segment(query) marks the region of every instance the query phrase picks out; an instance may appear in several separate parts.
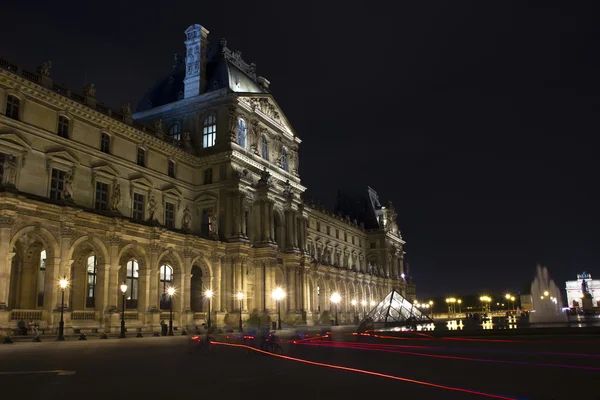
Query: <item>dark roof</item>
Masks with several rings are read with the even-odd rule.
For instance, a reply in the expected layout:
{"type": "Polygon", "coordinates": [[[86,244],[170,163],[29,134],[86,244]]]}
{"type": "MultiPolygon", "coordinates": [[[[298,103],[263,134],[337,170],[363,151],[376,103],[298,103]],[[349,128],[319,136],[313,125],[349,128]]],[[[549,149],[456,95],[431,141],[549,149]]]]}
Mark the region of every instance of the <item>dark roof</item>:
{"type": "MultiPolygon", "coordinates": [[[[266,89],[258,84],[258,78],[255,73],[255,65],[245,63],[241,58],[241,53],[228,49],[225,41],[218,45],[210,46],[207,52],[206,77],[206,87],[205,92],[215,91],[226,87],[230,92],[253,93],[269,93],[266,89]]],[[[184,89],[185,67],[180,56],[176,55],[173,69],[170,74],[160,79],[147,91],[138,104],[136,112],[142,111],[174,102],[183,98],[184,89]]]]}
{"type": "Polygon", "coordinates": [[[335,208],[336,213],[347,215],[351,218],[363,223],[366,229],[379,229],[378,216],[381,212],[381,206],[377,194],[372,188],[368,187],[357,190],[348,189],[339,190],[335,208]]]}

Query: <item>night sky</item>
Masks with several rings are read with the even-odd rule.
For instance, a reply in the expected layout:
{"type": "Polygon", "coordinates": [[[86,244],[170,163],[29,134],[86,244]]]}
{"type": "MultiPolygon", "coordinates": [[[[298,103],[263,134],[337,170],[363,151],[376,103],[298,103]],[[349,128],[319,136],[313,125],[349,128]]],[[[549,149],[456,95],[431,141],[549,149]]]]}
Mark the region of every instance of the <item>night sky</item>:
{"type": "Polygon", "coordinates": [[[170,72],[174,53],[184,54],[184,29],[196,22],[209,29],[211,43],[227,37],[229,48],[241,50],[245,61],[257,63],[257,73],[271,80],[271,91],[303,142],[300,148],[300,174],[311,195],[333,207],[338,188],[369,185],[379,192],[382,202],[394,201],[419,297],[522,289],[533,278],[537,262],[547,266],[559,287],[584,269],[600,279],[600,258],[595,240],[600,240],[598,128],[600,55],[600,37],[593,10],[581,2],[561,2],[561,6],[532,7],[523,1],[490,3],[486,1],[460,2],[303,1],[292,7],[285,2],[199,1],[153,2],[14,2],[2,9],[0,56],[31,70],[45,60],[51,60],[53,79],[79,91],[86,81],[97,85],[97,98],[116,109],[125,101],[135,104],[154,82],[170,72]]]}

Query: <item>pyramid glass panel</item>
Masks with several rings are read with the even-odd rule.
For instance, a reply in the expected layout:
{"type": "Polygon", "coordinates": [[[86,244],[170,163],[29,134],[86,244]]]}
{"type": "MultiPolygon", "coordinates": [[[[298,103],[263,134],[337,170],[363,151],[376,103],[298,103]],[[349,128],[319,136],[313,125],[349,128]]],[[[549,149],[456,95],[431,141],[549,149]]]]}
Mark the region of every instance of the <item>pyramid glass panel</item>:
{"type": "Polygon", "coordinates": [[[359,325],[359,331],[363,331],[370,328],[383,327],[403,326],[420,323],[429,323],[434,322],[426,314],[393,289],[389,294],[366,315],[359,325]]]}

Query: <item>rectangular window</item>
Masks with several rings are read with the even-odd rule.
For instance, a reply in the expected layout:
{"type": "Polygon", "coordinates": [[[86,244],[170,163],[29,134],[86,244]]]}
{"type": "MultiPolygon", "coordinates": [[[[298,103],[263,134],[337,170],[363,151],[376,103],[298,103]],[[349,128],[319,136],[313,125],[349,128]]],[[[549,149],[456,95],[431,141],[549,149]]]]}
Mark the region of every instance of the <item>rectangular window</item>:
{"type": "Polygon", "coordinates": [[[101,141],[100,148],[102,152],[109,154],[110,152],[110,135],[104,132],[102,132],[101,135],[101,141]]]}
{"type": "Polygon", "coordinates": [[[59,116],[58,125],[58,135],[61,137],[65,138],[69,138],[69,119],[63,116],[59,116]]]}
{"type": "Polygon", "coordinates": [[[211,228],[210,225],[210,215],[212,210],[210,209],[204,209],[202,210],[201,229],[201,235],[205,237],[207,237],[209,234],[211,228]]]}
{"type": "Polygon", "coordinates": [[[95,209],[98,210],[104,211],[108,210],[109,192],[109,185],[103,182],[96,182],[96,190],[95,205],[95,209]]]}
{"type": "Polygon", "coordinates": [[[6,116],[13,119],[18,120],[19,120],[20,99],[15,96],[9,95],[7,97],[6,112],[6,116]]]}
{"type": "Polygon", "coordinates": [[[336,229],[336,238],[339,239],[339,229],[336,229]]]}
{"type": "Polygon", "coordinates": [[[351,239],[353,246],[355,243],[355,237],[353,236],[352,235],[351,239]]]}
{"type": "Polygon", "coordinates": [[[171,160],[168,160],[168,176],[174,178],[175,176],[175,162],[171,160]]]}
{"type": "Polygon", "coordinates": [[[204,184],[212,184],[212,168],[206,168],[204,172],[204,184]]]}
{"type": "Polygon", "coordinates": [[[206,148],[211,147],[215,145],[216,131],[216,118],[214,115],[210,115],[205,119],[203,129],[203,147],[206,148]]]}
{"type": "Polygon", "coordinates": [[[139,193],[134,193],[133,204],[133,209],[132,218],[139,221],[143,221],[144,219],[144,195],[138,194],[139,193]]]}
{"type": "Polygon", "coordinates": [[[137,151],[137,165],[141,166],[145,166],[146,164],[146,152],[144,149],[140,148],[138,148],[137,151]]]}
{"type": "Polygon", "coordinates": [[[316,227],[317,231],[320,231],[320,221],[317,220],[316,223],[316,227]]]}
{"type": "Polygon", "coordinates": [[[344,232],[344,241],[347,242],[347,234],[348,233],[344,232]]]}
{"type": "Polygon", "coordinates": [[[175,206],[173,203],[167,202],[165,204],[165,226],[169,229],[174,229],[175,225],[175,206]]]}
{"type": "Polygon", "coordinates": [[[376,247],[376,242],[370,242],[370,247],[371,249],[375,249],[376,247]]]}
{"type": "Polygon", "coordinates": [[[61,170],[55,169],[53,167],[51,175],[50,195],[50,199],[55,200],[61,200],[63,195],[66,172],[61,170]]]}
{"type": "Polygon", "coordinates": [[[327,225],[326,230],[327,235],[330,235],[330,226],[328,226],[327,225]]]}

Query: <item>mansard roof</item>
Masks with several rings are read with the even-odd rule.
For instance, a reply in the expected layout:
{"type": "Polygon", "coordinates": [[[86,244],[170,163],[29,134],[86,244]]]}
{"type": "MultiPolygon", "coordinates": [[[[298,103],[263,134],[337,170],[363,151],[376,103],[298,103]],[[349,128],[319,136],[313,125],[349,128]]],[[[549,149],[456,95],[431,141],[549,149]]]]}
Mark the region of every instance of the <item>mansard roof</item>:
{"type": "MultiPolygon", "coordinates": [[[[241,52],[228,49],[226,40],[222,40],[218,45],[210,45],[207,52],[206,79],[205,93],[226,88],[229,93],[249,93],[264,94],[269,93],[267,80],[256,75],[256,67],[254,63],[248,64],[241,57],[241,52]]],[[[174,102],[183,99],[185,71],[185,66],[180,56],[176,55],[172,72],[160,79],[147,91],[138,104],[136,112],[139,112],[174,102]]]]}

